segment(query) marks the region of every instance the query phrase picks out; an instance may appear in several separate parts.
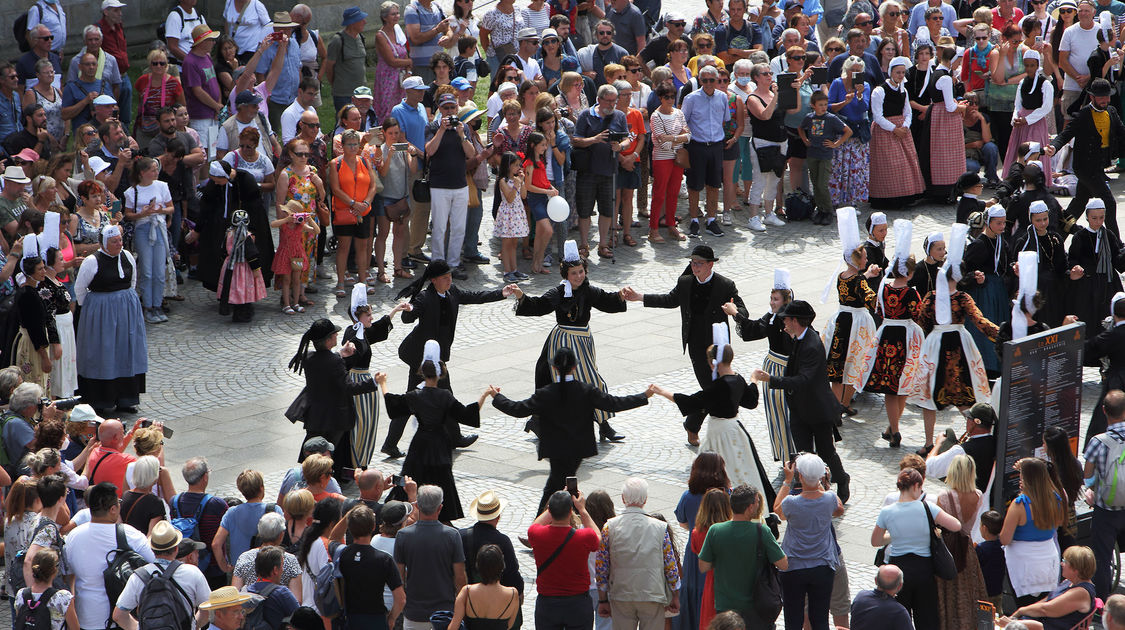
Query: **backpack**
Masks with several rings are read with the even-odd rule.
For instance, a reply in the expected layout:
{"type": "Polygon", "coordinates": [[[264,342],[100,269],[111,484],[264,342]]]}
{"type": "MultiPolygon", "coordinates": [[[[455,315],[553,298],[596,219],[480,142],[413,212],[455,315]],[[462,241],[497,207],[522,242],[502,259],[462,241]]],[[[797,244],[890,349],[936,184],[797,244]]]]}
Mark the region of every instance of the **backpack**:
{"type": "Polygon", "coordinates": [[[162,572],[153,565],[153,571],[139,573],[144,584],[138,600],[139,604],[135,612],[139,627],[148,630],[191,630],[193,619],[191,611],[194,607],[190,599],[173,577],[174,573],[183,563],[173,560],[162,572]]]}
{"type": "Polygon", "coordinates": [[[13,630],[52,630],[51,616],[48,604],[58,590],[52,586],[42,593],[37,601],[33,599],[29,588],[23,601],[24,605],[15,616],[15,620],[12,626],[13,630]]]}
{"type": "MultiPolygon", "coordinates": [[[[31,48],[27,38],[28,32],[29,12],[23,13],[17,17],[12,26],[12,32],[21,53],[29,52],[31,48]]],[[[39,10],[39,21],[42,22],[42,9],[37,3],[31,8],[39,10]]]]}
{"type": "MultiPolygon", "coordinates": [[[[172,512],[173,516],[171,523],[182,535],[196,541],[201,541],[198,525],[204,510],[211,498],[212,494],[205,494],[192,516],[186,516],[181,513],[179,505],[182,494],[173,496],[172,503],[172,512]]],[[[201,571],[205,571],[209,566],[211,558],[211,553],[209,548],[200,552],[198,567],[201,571]]]]}
{"type": "Polygon", "coordinates": [[[120,595],[129,579],[136,570],[149,564],[141,555],[129,547],[123,524],[116,524],[116,548],[106,553],[107,567],[103,572],[103,580],[105,589],[111,608],[115,606],[120,595]]]}
{"type": "Polygon", "coordinates": [[[785,213],[787,220],[794,221],[799,221],[804,220],[810,217],[815,209],[815,201],[806,191],[799,189],[788,194],[785,199],[785,213]]]}
{"type": "Polygon", "coordinates": [[[1097,486],[1097,497],[1108,507],[1112,509],[1125,508],[1125,440],[1117,440],[1107,433],[1094,437],[1107,447],[1105,478],[1098,479],[1097,486]]]}
{"type": "MultiPolygon", "coordinates": [[[[16,553],[12,562],[6,566],[5,576],[10,588],[9,592],[17,592],[26,586],[24,578],[23,569],[28,548],[24,548],[16,553]]],[[[43,529],[53,523],[48,519],[40,517],[30,540],[34,540],[43,529]]],[[[56,529],[56,542],[61,548],[62,540],[56,529]]]]}
{"type": "Polygon", "coordinates": [[[246,606],[246,612],[243,630],[273,630],[271,626],[265,621],[265,603],[273,592],[278,588],[278,584],[270,583],[265,586],[260,593],[252,594],[252,598],[246,606]]]}
{"type": "Polygon", "coordinates": [[[342,577],[339,567],[339,562],[344,546],[339,542],[326,543],[326,549],[329,553],[330,559],[318,572],[315,577],[314,603],[324,618],[332,619],[341,616],[344,611],[342,577]]]}
{"type": "MultiPolygon", "coordinates": [[[[166,31],[166,20],[164,21],[160,21],[156,28],[156,34],[158,41],[165,41],[167,36],[166,31]]],[[[179,13],[181,20],[181,25],[186,21],[186,15],[178,3],[170,9],[173,12],[179,13]]]]}
{"type": "MultiPolygon", "coordinates": [[[[0,432],[2,432],[7,423],[12,420],[21,417],[16,412],[9,410],[0,414],[0,432]]],[[[6,449],[0,447],[0,465],[6,469],[11,465],[6,449]]]]}

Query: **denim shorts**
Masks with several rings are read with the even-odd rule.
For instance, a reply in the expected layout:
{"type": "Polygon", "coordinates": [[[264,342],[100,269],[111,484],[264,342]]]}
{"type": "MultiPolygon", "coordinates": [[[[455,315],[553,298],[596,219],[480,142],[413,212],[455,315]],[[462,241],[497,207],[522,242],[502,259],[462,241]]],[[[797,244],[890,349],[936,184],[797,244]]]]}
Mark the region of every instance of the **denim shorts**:
{"type": "Polygon", "coordinates": [[[548,218],[547,210],[548,198],[546,194],[528,192],[526,200],[526,204],[531,214],[533,223],[548,218]]]}

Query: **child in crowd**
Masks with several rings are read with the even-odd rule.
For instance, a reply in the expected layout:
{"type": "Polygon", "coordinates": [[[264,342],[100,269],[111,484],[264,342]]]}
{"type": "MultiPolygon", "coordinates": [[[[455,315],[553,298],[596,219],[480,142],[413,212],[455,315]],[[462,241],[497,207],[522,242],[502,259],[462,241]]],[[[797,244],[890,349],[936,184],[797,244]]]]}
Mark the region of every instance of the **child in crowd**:
{"type": "Polygon", "coordinates": [[[501,263],[505,282],[515,282],[528,279],[527,275],[518,271],[516,264],[516,242],[528,235],[529,227],[521,198],[521,190],[523,186],[523,175],[518,155],[512,152],[505,152],[501,158],[494,196],[493,214],[494,218],[494,235],[501,239],[501,263]]]}
{"type": "Polygon", "coordinates": [[[283,305],[282,312],[290,315],[305,311],[299,300],[304,294],[304,286],[299,279],[301,274],[309,265],[309,256],[303,244],[302,233],[307,232],[315,236],[320,233],[320,227],[311,219],[312,214],[304,211],[305,207],[298,200],[291,200],[281,207],[285,215],[271,222],[270,227],[279,229],[279,244],[272,263],[274,275],[278,277],[280,285],[283,305]]]}
{"type": "Polygon", "coordinates": [[[976,546],[976,550],[982,574],[984,578],[989,600],[999,609],[1001,605],[1003,586],[1006,569],[1004,550],[998,538],[1003,526],[1003,516],[995,510],[990,510],[983,513],[980,520],[980,533],[985,540],[976,546]]]}
{"type": "Polygon", "coordinates": [[[816,204],[816,215],[813,223],[828,224],[833,210],[829,189],[829,181],[832,170],[833,150],[845,143],[851,136],[853,132],[837,115],[828,112],[828,98],[823,92],[815,92],[810,100],[813,111],[806,115],[799,130],[801,140],[808,146],[807,159],[808,170],[816,204]]]}
{"type": "Polygon", "coordinates": [[[956,223],[967,223],[969,215],[975,212],[983,212],[989,207],[997,203],[995,199],[983,200],[978,198],[983,192],[984,185],[980,176],[975,172],[967,171],[958,178],[956,188],[961,194],[956,210],[956,223]]]}

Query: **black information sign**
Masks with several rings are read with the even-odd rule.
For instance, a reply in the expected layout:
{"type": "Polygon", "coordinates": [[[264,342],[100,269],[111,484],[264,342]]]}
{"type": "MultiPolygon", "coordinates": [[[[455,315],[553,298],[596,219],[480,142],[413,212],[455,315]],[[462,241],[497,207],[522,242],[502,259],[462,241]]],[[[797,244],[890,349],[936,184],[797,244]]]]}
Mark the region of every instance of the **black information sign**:
{"type": "Polygon", "coordinates": [[[1035,454],[1042,445],[1042,434],[1047,426],[1060,426],[1070,435],[1071,449],[1077,455],[1081,405],[1082,370],[1085,324],[1080,322],[1004,343],[999,418],[999,425],[996,429],[997,443],[997,478],[994,482],[991,503],[994,509],[1004,513],[1004,506],[1019,493],[1019,473],[1012,468],[1018,460],[1035,454]]]}

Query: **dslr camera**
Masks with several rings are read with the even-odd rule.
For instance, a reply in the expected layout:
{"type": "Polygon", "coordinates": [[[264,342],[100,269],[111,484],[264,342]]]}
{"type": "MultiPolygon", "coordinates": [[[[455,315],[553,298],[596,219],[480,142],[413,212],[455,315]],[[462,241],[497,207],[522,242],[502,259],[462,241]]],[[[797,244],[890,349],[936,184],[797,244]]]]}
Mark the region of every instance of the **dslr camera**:
{"type": "Polygon", "coordinates": [[[558,110],[561,117],[569,118],[571,114],[571,109],[568,107],[563,107],[558,110]]]}
{"type": "Polygon", "coordinates": [[[455,115],[450,115],[445,119],[450,128],[457,128],[460,124],[459,118],[455,115]]]}
{"type": "Polygon", "coordinates": [[[48,397],[42,397],[38,403],[38,407],[40,411],[54,403],[57,409],[63,411],[67,411],[82,403],[82,396],[75,396],[72,397],[54,400],[48,397]]]}

